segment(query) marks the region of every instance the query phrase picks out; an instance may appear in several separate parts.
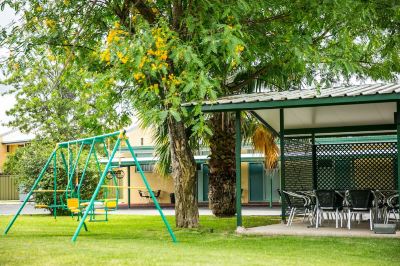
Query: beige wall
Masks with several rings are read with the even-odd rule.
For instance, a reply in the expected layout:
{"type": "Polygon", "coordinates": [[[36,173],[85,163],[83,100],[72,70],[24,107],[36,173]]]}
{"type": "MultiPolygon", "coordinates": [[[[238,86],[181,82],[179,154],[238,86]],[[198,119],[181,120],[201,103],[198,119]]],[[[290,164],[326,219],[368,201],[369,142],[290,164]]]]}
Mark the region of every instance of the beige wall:
{"type": "MultiPolygon", "coordinates": [[[[160,196],[158,199],[158,203],[170,203],[170,193],[174,193],[174,186],[173,182],[172,177],[162,177],[156,173],[151,173],[147,172],[145,175],[153,191],[161,190],[160,196]]],[[[242,200],[243,203],[248,203],[248,198],[249,193],[248,184],[248,169],[249,163],[242,163],[241,169],[242,171],[242,183],[241,181],[243,191],[242,200]]],[[[143,187],[145,186],[143,182],[139,173],[135,171],[135,167],[131,166],[131,174],[130,187],[141,187],[142,190],[147,190],[143,187]]],[[[139,197],[138,189],[134,188],[136,189],[131,189],[131,204],[145,204],[151,202],[148,199],[139,197]]],[[[122,196],[122,202],[128,203],[127,189],[123,189],[122,196]]],[[[124,186],[128,186],[128,182],[127,173],[125,173],[125,177],[123,183],[124,186]]],[[[123,170],[126,171],[125,167],[123,170]]]]}
{"type": "MultiPolygon", "coordinates": [[[[158,199],[159,203],[170,203],[170,193],[174,193],[174,187],[172,177],[162,177],[156,173],[152,172],[146,172],[145,175],[153,191],[161,190],[160,196],[158,199]]],[[[150,146],[154,146],[152,130],[150,129],[144,129],[137,127],[126,133],[132,146],[150,146]],[[143,145],[141,144],[141,138],[143,138],[143,145]]],[[[248,203],[249,195],[249,183],[248,179],[249,171],[249,163],[246,162],[241,164],[242,180],[241,182],[243,191],[242,198],[242,203],[248,203]]],[[[141,187],[145,191],[144,184],[139,173],[135,172],[135,167],[131,165],[131,178],[130,183],[131,187],[141,187]]],[[[131,189],[131,204],[145,204],[151,202],[148,199],[139,197],[138,189],[131,189]]],[[[124,203],[128,203],[127,189],[125,187],[121,194],[124,203]]],[[[123,180],[123,185],[128,187],[128,175],[126,172],[123,180]]],[[[126,167],[122,169],[126,171],[126,167]]]]}
{"type": "Polygon", "coordinates": [[[1,137],[0,139],[0,173],[4,172],[3,171],[3,167],[7,157],[10,154],[14,154],[20,144],[2,144],[1,141],[1,137]],[[8,154],[7,151],[7,145],[10,146],[10,151],[8,154]]]}
{"type": "MultiPolygon", "coordinates": [[[[172,177],[162,177],[155,173],[145,172],[145,175],[148,182],[153,191],[161,190],[160,196],[158,199],[159,203],[170,203],[170,198],[169,194],[174,191],[172,177]]],[[[131,190],[131,204],[143,204],[151,202],[148,199],[140,197],[138,191],[140,189],[146,191],[145,185],[139,173],[135,171],[135,167],[131,166],[131,175],[130,186],[135,188],[131,190]],[[139,189],[136,188],[139,187],[139,189]]],[[[128,201],[127,189],[124,189],[123,196],[123,202],[127,203],[128,201]]],[[[124,178],[124,186],[128,186],[128,178],[124,178]]],[[[128,177],[127,173],[125,176],[128,177]]]]}
{"type": "Polygon", "coordinates": [[[130,144],[133,146],[154,146],[153,139],[153,134],[151,129],[143,129],[138,126],[131,131],[128,131],[126,135],[128,136],[130,144]],[[141,140],[143,137],[143,145],[141,144],[141,140]]]}
{"type": "Polygon", "coordinates": [[[241,164],[241,186],[243,190],[242,197],[242,203],[248,203],[249,201],[249,180],[248,182],[249,174],[249,163],[246,162],[241,164]]]}

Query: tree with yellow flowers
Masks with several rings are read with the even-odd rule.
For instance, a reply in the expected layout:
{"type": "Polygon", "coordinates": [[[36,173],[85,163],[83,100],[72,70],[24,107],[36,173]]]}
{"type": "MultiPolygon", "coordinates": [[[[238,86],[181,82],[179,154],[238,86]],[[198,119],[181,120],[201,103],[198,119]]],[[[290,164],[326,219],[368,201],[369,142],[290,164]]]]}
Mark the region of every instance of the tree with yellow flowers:
{"type": "MultiPolygon", "coordinates": [[[[87,107],[81,109],[84,115],[75,117],[76,123],[86,125],[89,129],[97,121],[87,117],[98,117],[91,107],[95,106],[104,121],[112,123],[108,116],[117,110],[125,115],[135,112],[145,126],[155,126],[157,148],[162,161],[171,162],[176,196],[176,223],[178,227],[195,227],[199,224],[196,194],[196,167],[192,151],[199,137],[207,138],[212,152],[210,160],[210,206],[216,216],[234,215],[235,187],[234,162],[231,151],[234,137],[231,116],[227,114],[213,114],[209,123],[199,105],[189,110],[182,107],[182,103],[214,98],[221,96],[264,89],[283,90],[300,87],[305,84],[321,87],[341,79],[370,77],[376,79],[393,79],[399,71],[399,6],[393,0],[371,1],[297,1],[279,0],[275,1],[141,0],[77,0],[51,1],[31,0],[23,1],[5,0],[0,5],[9,5],[20,15],[20,21],[7,31],[2,32],[0,42],[12,52],[6,63],[7,82],[17,87],[21,95],[16,109],[12,112],[21,125],[27,125],[30,118],[39,116],[38,103],[45,101],[49,103],[59,94],[60,89],[73,92],[75,102],[87,107]],[[41,93],[42,88],[46,93],[40,97],[34,96],[41,93]]],[[[126,124],[129,119],[122,119],[118,124],[126,124]]]]}

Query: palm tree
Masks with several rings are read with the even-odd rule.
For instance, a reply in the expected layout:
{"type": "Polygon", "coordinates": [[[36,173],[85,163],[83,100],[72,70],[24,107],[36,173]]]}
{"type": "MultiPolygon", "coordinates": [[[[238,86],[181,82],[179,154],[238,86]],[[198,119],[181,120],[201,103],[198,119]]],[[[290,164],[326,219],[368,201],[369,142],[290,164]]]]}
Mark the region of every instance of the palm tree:
{"type": "MultiPolygon", "coordinates": [[[[210,147],[209,174],[209,206],[215,216],[220,217],[233,216],[236,212],[236,185],[235,142],[235,117],[234,113],[215,113],[211,118],[209,122],[214,134],[209,139],[210,147]]],[[[243,143],[251,143],[256,151],[263,153],[265,158],[265,165],[266,169],[276,168],[279,151],[275,141],[275,136],[266,128],[253,117],[245,112],[242,117],[243,123],[242,122],[243,143]]]]}

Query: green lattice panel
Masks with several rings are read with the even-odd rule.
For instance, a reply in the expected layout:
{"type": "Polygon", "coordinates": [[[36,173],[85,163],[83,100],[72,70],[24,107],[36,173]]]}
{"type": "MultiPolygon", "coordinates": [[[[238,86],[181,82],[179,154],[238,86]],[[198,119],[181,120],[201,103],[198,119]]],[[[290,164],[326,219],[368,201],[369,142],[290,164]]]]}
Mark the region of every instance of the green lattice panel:
{"type": "Polygon", "coordinates": [[[285,184],[286,190],[292,191],[307,190],[312,190],[313,175],[312,162],[312,146],[310,138],[295,139],[285,138],[285,184]]]}
{"type": "Polygon", "coordinates": [[[395,142],[381,142],[379,143],[360,143],[338,144],[331,144],[317,145],[316,149],[317,161],[317,189],[335,189],[339,190],[356,189],[370,189],[391,190],[397,188],[397,150],[395,142]]]}

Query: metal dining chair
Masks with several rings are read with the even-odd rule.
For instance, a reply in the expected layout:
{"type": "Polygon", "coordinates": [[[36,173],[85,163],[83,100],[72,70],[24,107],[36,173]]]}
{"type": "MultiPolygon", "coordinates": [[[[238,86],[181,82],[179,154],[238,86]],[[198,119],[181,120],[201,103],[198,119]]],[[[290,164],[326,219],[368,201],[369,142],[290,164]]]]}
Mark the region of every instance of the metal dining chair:
{"type": "Polygon", "coordinates": [[[388,196],[387,203],[387,213],[385,218],[385,222],[386,224],[389,222],[390,214],[393,214],[396,223],[399,221],[396,215],[396,211],[400,216],[399,205],[399,194],[396,194],[389,197],[388,196]]]}
{"type": "Polygon", "coordinates": [[[373,213],[372,211],[373,207],[374,195],[371,190],[349,190],[348,195],[349,195],[348,220],[348,229],[351,229],[351,221],[352,215],[361,214],[365,213],[365,212],[369,213],[370,229],[371,230],[373,230],[373,213]]]}
{"type": "Polygon", "coordinates": [[[317,201],[316,225],[316,229],[319,227],[323,218],[323,213],[326,212],[331,213],[335,213],[335,218],[336,228],[338,228],[338,222],[340,216],[340,220],[341,228],[343,225],[343,197],[334,190],[316,190],[315,193],[317,201]]]}
{"type": "Polygon", "coordinates": [[[281,197],[283,196],[285,200],[288,207],[289,217],[286,225],[291,227],[294,217],[298,214],[304,215],[303,216],[303,221],[308,215],[308,217],[312,214],[312,210],[311,201],[309,197],[294,192],[284,191],[279,191],[281,190],[277,191],[280,193],[281,197]]]}

